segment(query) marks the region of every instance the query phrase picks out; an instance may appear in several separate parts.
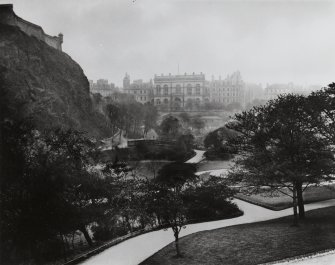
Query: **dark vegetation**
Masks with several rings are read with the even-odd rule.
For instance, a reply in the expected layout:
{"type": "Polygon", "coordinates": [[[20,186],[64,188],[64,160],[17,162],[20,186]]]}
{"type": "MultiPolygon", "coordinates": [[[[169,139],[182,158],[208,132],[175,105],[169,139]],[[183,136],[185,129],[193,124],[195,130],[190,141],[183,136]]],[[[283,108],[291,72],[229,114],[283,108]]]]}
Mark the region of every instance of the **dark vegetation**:
{"type": "Polygon", "coordinates": [[[236,131],[229,129],[225,127],[221,127],[207,134],[204,140],[204,145],[207,150],[205,154],[206,158],[209,160],[227,160],[233,157],[233,155],[237,153],[238,149],[235,147],[226,145],[227,141],[236,137],[237,137],[238,133],[236,131]]]}
{"type": "Polygon", "coordinates": [[[22,114],[34,120],[37,128],[43,130],[53,126],[78,130],[87,132],[89,137],[103,138],[109,135],[108,120],[104,113],[96,109],[94,99],[92,100],[89,93],[89,83],[80,66],[65,53],[58,51],[39,41],[35,38],[28,36],[17,28],[8,25],[0,24],[0,41],[2,44],[0,48],[0,56],[1,93],[6,89],[6,94],[7,101],[3,103],[14,106],[21,105],[22,114]]]}
{"type": "Polygon", "coordinates": [[[120,130],[125,132],[126,136],[134,139],[141,138],[151,129],[156,129],[156,124],[158,116],[158,112],[154,106],[150,104],[142,104],[136,101],[132,98],[128,98],[126,97],[115,100],[109,99],[107,98],[105,101],[104,108],[108,118],[109,118],[111,131],[113,135],[120,130]]]}
{"type": "Polygon", "coordinates": [[[236,216],[242,214],[236,205],[231,202],[233,193],[226,185],[223,179],[214,177],[206,179],[198,179],[195,174],[196,166],[192,164],[187,164],[175,162],[164,166],[158,173],[158,176],[151,185],[151,203],[156,214],[158,223],[164,227],[171,228],[175,238],[176,257],[181,257],[182,253],[179,247],[179,234],[181,230],[186,224],[214,220],[236,216]]]}
{"type": "Polygon", "coordinates": [[[214,230],[195,233],[184,237],[180,239],[180,246],[183,251],[183,257],[178,259],[174,258],[175,248],[172,243],[167,246],[140,264],[147,265],[153,265],[157,264],[164,265],[170,264],[177,265],[207,264],[214,265],[218,264],[235,265],[252,265],[265,263],[301,255],[306,255],[327,249],[333,249],[335,246],[335,232],[334,228],[335,216],[335,207],[330,207],[311,211],[306,213],[306,219],[300,222],[300,227],[291,226],[292,217],[286,217],[269,221],[249,224],[238,225],[214,230]]]}
{"type": "MultiPolygon", "coordinates": [[[[117,159],[112,163],[106,163],[101,167],[95,167],[99,161],[99,151],[91,130],[89,134],[76,130],[86,128],[84,122],[72,127],[71,122],[61,126],[63,120],[57,121],[58,109],[52,109],[50,113],[55,114],[56,121],[48,116],[48,109],[41,115],[34,107],[34,103],[41,99],[41,95],[36,96],[36,101],[32,102],[29,95],[14,96],[16,92],[25,93],[25,89],[33,89],[27,84],[14,81],[15,66],[11,65],[5,74],[0,76],[0,133],[1,137],[0,146],[0,207],[1,211],[0,228],[0,264],[42,264],[61,259],[66,260],[75,253],[73,242],[74,235],[80,233],[88,246],[93,247],[113,238],[140,230],[161,227],[177,228],[173,214],[177,213],[183,227],[188,221],[205,220],[202,218],[220,218],[224,216],[224,207],[230,206],[228,202],[223,203],[220,216],[210,216],[214,211],[203,213],[199,216],[195,213],[190,213],[191,202],[186,203],[184,190],[188,185],[180,183],[177,194],[160,178],[171,170],[171,166],[161,169],[154,181],[137,176],[135,171],[126,164],[117,159]]],[[[135,136],[144,123],[146,131],[155,125],[148,121],[155,121],[155,114],[151,106],[139,107],[136,112],[143,110],[142,116],[130,112],[127,104],[135,108],[139,106],[126,98],[106,105],[110,115],[109,129],[113,131],[117,128],[135,136]],[[110,127],[115,124],[115,128],[110,127]]],[[[174,152],[185,155],[190,153],[193,143],[193,135],[182,132],[174,135],[174,152]]],[[[37,48],[46,49],[51,58],[65,55],[45,46],[41,43],[17,31],[18,36],[37,48]]],[[[194,182],[193,174],[195,169],[180,162],[175,168],[180,168],[180,176],[188,176],[187,182],[194,182]]],[[[74,84],[83,76],[85,88],[87,80],[78,65],[79,78],[73,73],[74,84]]],[[[166,137],[171,137],[173,132],[168,125],[162,129],[166,137]]],[[[58,93],[59,86],[55,86],[51,94],[57,94],[56,98],[62,98],[58,93]]],[[[225,195],[226,190],[222,188],[222,197],[229,201],[230,192],[225,195]]],[[[63,71],[53,64],[55,73],[59,71],[67,78],[63,71]]],[[[82,94],[89,104],[90,100],[87,91],[82,94]]],[[[40,70],[48,64],[41,60],[40,70]]],[[[67,68],[66,62],[70,60],[67,56],[62,67],[67,68]]],[[[94,96],[94,101],[97,107],[99,99],[94,96]]],[[[39,105],[42,112],[47,105],[39,105]]],[[[29,61],[27,68],[34,70],[29,61]]],[[[65,119],[74,119],[72,114],[65,119]]],[[[74,108],[79,102],[72,102],[74,108]]],[[[192,194],[190,186],[187,194],[192,194]]],[[[53,88],[50,84],[45,90],[53,88]]],[[[9,58],[15,56],[9,52],[9,58]]],[[[75,69],[77,65],[73,65],[71,69],[75,69]]],[[[174,153],[173,160],[178,157],[174,153]]],[[[8,65],[13,63],[8,59],[8,65]]],[[[96,135],[101,136],[101,130],[96,135]]],[[[81,91],[79,87],[73,89],[81,91]]],[[[50,76],[45,72],[46,78],[50,76]]]]}
{"type": "MultiPolygon", "coordinates": [[[[192,154],[194,143],[193,131],[200,131],[204,125],[199,118],[193,118],[168,116],[158,128],[156,124],[157,112],[152,105],[142,105],[127,97],[112,98],[102,101],[97,95],[89,96],[88,81],[80,67],[67,55],[58,51],[12,27],[0,25],[1,56],[0,69],[0,174],[0,207],[1,211],[0,228],[0,264],[43,264],[61,257],[65,259],[73,252],[69,243],[70,235],[80,231],[90,247],[115,237],[140,230],[160,227],[172,229],[175,239],[175,249],[179,258],[185,250],[189,254],[187,247],[179,247],[179,233],[186,224],[236,216],[242,213],[231,201],[233,193],[224,179],[214,177],[199,179],[195,176],[196,166],[182,163],[192,154]],[[95,140],[123,130],[128,137],[141,137],[152,127],[159,132],[161,143],[168,142],[168,148],[161,151],[141,145],[136,146],[134,152],[138,159],[173,159],[173,163],[163,166],[152,180],[138,176],[133,169],[116,157],[113,162],[97,167],[99,155],[95,140]]],[[[221,128],[207,137],[205,143],[210,156],[224,157],[228,154],[239,152],[241,156],[239,169],[232,174],[230,181],[254,188],[265,186],[278,190],[286,187],[292,197],[296,216],[304,217],[303,184],[318,183],[329,179],[333,171],[333,155],[330,147],[334,145],[335,97],[335,84],[306,97],[290,95],[280,97],[260,107],[256,107],[235,116],[236,122],[228,125],[229,129],[221,128]]],[[[325,219],[317,219],[319,228],[317,235],[323,240],[323,229],[329,229],[328,219],[333,222],[333,211],[326,213],[319,211],[325,219]]],[[[309,238],[311,233],[316,234],[315,226],[311,227],[309,221],[302,221],[300,228],[291,228],[309,238]]],[[[271,230],[284,235],[283,224],[278,229],[260,228],[269,236],[271,230]]],[[[250,225],[253,229],[246,238],[253,240],[258,225],[250,225]]],[[[244,248],[244,237],[236,248],[244,248]]],[[[235,233],[229,237],[244,236],[243,232],[235,233]]],[[[311,249],[307,240],[305,251],[311,249]]],[[[231,108],[241,108],[235,104],[231,108]]],[[[325,247],[326,243],[317,246],[325,247]]],[[[283,221],[287,230],[287,222],[283,221]]]]}
{"type": "Polygon", "coordinates": [[[301,219],[305,217],[303,193],[309,185],[331,180],[334,173],[334,156],[332,150],[334,135],[332,115],[335,110],[333,96],[335,84],[332,84],[328,87],[307,97],[303,96],[290,94],[280,96],[276,99],[270,101],[265,105],[235,115],[235,121],[226,126],[238,132],[238,136],[229,140],[225,145],[238,149],[240,156],[237,168],[229,175],[233,183],[238,182],[248,193],[255,192],[261,187],[266,186],[273,190],[281,192],[292,197],[295,224],[298,225],[298,214],[301,219]]]}
{"type": "Polygon", "coordinates": [[[298,222],[298,215],[302,220],[304,216],[304,191],[311,185],[317,185],[332,179],[334,172],[334,157],[333,152],[334,140],[335,102],[334,97],[335,85],[334,83],[307,96],[291,94],[282,95],[275,99],[268,101],[265,105],[255,106],[241,113],[235,114],[234,119],[225,126],[210,133],[206,136],[204,143],[207,150],[206,155],[209,160],[214,158],[229,159],[234,154],[238,154],[236,166],[229,176],[232,185],[239,185],[242,196],[251,201],[255,198],[259,199],[264,186],[272,193],[276,192],[291,197],[296,226],[298,222]]]}

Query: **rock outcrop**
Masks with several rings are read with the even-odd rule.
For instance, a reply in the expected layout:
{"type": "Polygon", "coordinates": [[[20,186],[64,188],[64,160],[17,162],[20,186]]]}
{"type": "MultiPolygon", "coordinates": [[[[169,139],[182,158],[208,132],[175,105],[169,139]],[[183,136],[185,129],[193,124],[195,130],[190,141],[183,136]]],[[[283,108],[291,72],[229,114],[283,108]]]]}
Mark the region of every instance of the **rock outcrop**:
{"type": "Polygon", "coordinates": [[[2,24],[0,22],[0,80],[1,96],[6,96],[6,103],[1,100],[1,104],[6,104],[14,113],[20,105],[22,115],[33,117],[37,127],[41,129],[54,126],[69,127],[79,130],[88,132],[90,136],[99,138],[104,137],[109,135],[109,131],[106,125],[106,118],[101,112],[95,111],[89,91],[89,83],[80,66],[65,53],[48,46],[46,43],[24,33],[18,27],[2,24]]]}

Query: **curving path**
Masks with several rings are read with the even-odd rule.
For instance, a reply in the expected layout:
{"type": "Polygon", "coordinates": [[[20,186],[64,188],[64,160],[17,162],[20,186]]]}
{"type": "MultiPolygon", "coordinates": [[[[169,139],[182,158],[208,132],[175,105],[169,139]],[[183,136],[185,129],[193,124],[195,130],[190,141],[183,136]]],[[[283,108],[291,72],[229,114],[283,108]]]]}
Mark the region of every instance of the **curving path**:
{"type": "Polygon", "coordinates": [[[198,163],[206,158],[204,156],[205,151],[201,150],[195,150],[197,149],[193,150],[196,152],[196,155],[184,163],[198,163]]]}
{"type": "MultiPolygon", "coordinates": [[[[174,241],[174,238],[171,229],[166,230],[161,230],[152,232],[132,238],[110,248],[97,255],[92,257],[81,263],[87,265],[101,265],[105,264],[112,265],[136,265],[143,261],[170,243],[174,241]]],[[[287,209],[280,211],[273,211],[236,199],[234,201],[240,209],[244,211],[244,215],[236,218],[210,222],[201,223],[189,225],[181,231],[181,236],[185,236],[197,232],[246,223],[249,223],[268,220],[290,215],[292,214],[292,209],[287,209]]],[[[306,211],[330,206],[335,206],[335,199],[331,200],[304,205],[306,210],[306,211]]],[[[300,265],[305,263],[299,263],[300,265]]]]}
{"type": "Polygon", "coordinates": [[[328,265],[335,264],[335,250],[332,250],[327,252],[310,256],[295,260],[280,262],[275,265],[290,265],[288,264],[297,265],[328,265]]]}

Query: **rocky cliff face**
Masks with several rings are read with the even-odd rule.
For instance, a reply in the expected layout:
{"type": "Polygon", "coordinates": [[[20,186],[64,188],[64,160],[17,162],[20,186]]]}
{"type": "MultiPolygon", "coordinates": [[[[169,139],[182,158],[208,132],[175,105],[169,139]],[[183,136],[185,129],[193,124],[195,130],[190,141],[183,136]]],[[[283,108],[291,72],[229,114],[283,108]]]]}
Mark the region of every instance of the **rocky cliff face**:
{"type": "Polygon", "coordinates": [[[16,27],[0,24],[0,81],[1,95],[6,94],[6,103],[1,100],[1,104],[7,104],[14,113],[20,104],[21,114],[33,117],[37,127],[41,129],[54,126],[70,127],[79,130],[88,132],[89,135],[98,138],[108,136],[109,131],[106,125],[106,119],[102,113],[95,111],[89,92],[89,83],[80,66],[66,54],[53,48],[33,37],[28,36],[16,27]]]}

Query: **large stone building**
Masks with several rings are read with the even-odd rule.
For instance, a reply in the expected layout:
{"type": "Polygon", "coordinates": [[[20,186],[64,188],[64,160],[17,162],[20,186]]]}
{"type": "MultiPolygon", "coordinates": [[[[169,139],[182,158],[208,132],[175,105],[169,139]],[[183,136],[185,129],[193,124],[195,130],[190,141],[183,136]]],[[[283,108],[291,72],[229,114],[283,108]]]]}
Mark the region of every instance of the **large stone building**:
{"type": "Polygon", "coordinates": [[[90,92],[93,94],[98,93],[104,97],[110,96],[116,92],[117,92],[117,88],[116,90],[114,83],[111,83],[109,84],[107,79],[98,79],[96,83],[93,82],[93,80],[89,80],[90,88],[90,92]]]}
{"type": "Polygon", "coordinates": [[[130,83],[130,77],[126,72],[126,74],[123,80],[123,92],[127,94],[133,96],[134,99],[139,102],[143,104],[148,103],[152,103],[154,95],[153,94],[153,83],[151,79],[149,82],[143,82],[143,80],[142,79],[134,80],[133,83],[130,83]]]}
{"type": "Polygon", "coordinates": [[[124,92],[133,96],[138,102],[145,103],[150,102],[162,110],[196,109],[200,106],[212,102],[219,103],[226,105],[236,102],[245,105],[245,84],[239,71],[232,74],[227,76],[224,80],[215,80],[213,76],[212,81],[207,81],[204,73],[180,74],[174,75],[170,74],[166,75],[155,75],[153,82],[144,82],[141,80],[134,80],[132,84],[130,81],[130,77],[127,72],[123,80],[123,88],[124,92]]]}
{"type": "Polygon", "coordinates": [[[240,103],[242,106],[245,103],[244,96],[245,85],[242,79],[240,72],[237,71],[230,75],[228,75],[223,81],[220,76],[219,80],[215,80],[212,76],[212,80],[209,84],[210,101],[220,103],[226,104],[235,103],[240,103]]]}
{"type": "Polygon", "coordinates": [[[162,109],[174,109],[187,108],[193,105],[199,105],[206,101],[209,101],[210,96],[209,93],[207,83],[205,79],[205,74],[202,73],[198,74],[186,74],[181,75],[155,75],[154,80],[154,105],[158,106],[162,109]]]}
{"type": "Polygon", "coordinates": [[[266,100],[270,100],[278,97],[278,95],[284,94],[293,93],[295,89],[295,87],[293,83],[290,83],[286,84],[267,84],[266,88],[265,89],[265,98],[266,100]]]}

